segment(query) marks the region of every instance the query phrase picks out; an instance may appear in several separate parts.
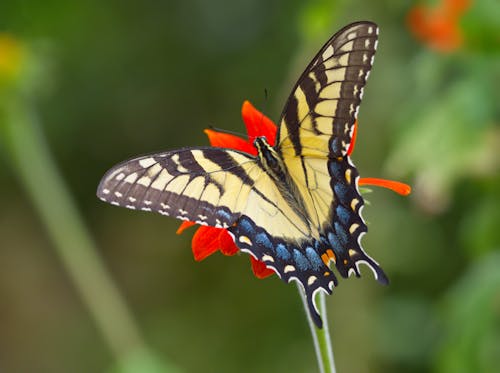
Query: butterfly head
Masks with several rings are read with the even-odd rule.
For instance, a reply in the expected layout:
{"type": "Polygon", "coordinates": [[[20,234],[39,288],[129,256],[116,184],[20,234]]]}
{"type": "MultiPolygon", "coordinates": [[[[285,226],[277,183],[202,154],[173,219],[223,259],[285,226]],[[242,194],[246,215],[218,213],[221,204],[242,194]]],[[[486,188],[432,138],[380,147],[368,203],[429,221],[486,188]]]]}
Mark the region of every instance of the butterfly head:
{"type": "Polygon", "coordinates": [[[271,148],[271,146],[268,142],[266,136],[256,136],[254,140],[254,145],[259,152],[259,154],[264,147],[268,147],[271,148]]]}
{"type": "Polygon", "coordinates": [[[269,174],[274,175],[279,179],[283,179],[284,167],[281,158],[275,149],[268,142],[265,136],[256,137],[254,141],[254,145],[258,152],[258,157],[261,164],[263,168],[267,170],[269,174]]]}

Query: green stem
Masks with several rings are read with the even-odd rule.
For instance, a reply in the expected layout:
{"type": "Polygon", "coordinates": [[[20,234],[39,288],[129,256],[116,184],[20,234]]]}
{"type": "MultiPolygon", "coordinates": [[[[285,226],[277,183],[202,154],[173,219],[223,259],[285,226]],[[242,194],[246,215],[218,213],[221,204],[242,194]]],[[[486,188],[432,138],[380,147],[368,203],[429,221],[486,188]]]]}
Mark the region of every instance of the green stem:
{"type": "Polygon", "coordinates": [[[319,305],[319,312],[323,322],[323,328],[318,328],[314,322],[309,312],[306,296],[301,286],[298,286],[308,320],[314,343],[320,373],[336,373],[332,346],[327,318],[326,309],[325,294],[321,291],[316,297],[316,304],[319,305]]]}
{"type": "Polygon", "coordinates": [[[20,95],[13,95],[3,101],[4,117],[4,140],[15,170],[32,201],[53,242],[56,250],[67,273],[94,319],[117,360],[119,360],[132,352],[147,351],[145,344],[118,290],[110,277],[86,228],[70,194],[55,165],[40,128],[38,118],[29,99],[20,95]]]}

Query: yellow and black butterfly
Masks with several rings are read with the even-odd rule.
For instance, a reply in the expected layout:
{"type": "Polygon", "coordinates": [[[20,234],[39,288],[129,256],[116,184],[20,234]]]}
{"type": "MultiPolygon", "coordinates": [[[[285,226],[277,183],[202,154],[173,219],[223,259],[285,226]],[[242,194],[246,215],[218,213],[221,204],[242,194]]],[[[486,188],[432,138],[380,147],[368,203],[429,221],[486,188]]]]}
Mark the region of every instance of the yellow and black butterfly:
{"type": "Polygon", "coordinates": [[[320,290],[330,294],[338,282],[330,267],[331,262],[343,278],[353,274],[360,277],[359,264],[364,263],[372,269],[378,281],[388,283],[387,277],[377,263],[364,252],[360,244],[361,236],[368,230],[360,214],[364,203],[358,189],[359,175],[348,154],[363,90],[372,65],[378,39],[378,26],[371,22],[355,22],[341,29],[324,45],[299,78],[282,112],[276,143],[272,148],[263,136],[256,138],[254,144],[258,151],[257,157],[235,150],[210,147],[191,147],[138,157],[116,165],[105,174],[98,188],[97,194],[99,198],[114,205],[146,211],[151,211],[204,225],[226,228],[239,248],[262,261],[287,283],[294,279],[303,286],[314,321],[321,328],[322,322],[314,302],[315,293],[320,290]]]}

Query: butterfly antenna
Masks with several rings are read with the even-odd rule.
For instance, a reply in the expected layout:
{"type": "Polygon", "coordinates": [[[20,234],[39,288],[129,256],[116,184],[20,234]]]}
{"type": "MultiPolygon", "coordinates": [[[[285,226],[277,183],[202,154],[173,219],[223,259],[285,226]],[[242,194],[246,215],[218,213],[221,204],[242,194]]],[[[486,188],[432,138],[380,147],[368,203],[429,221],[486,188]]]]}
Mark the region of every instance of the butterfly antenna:
{"type": "MultiPolygon", "coordinates": [[[[264,121],[264,112],[267,112],[268,105],[269,93],[267,88],[264,88],[264,106],[263,104],[264,109],[260,116],[259,125],[262,125],[264,121]]],[[[256,137],[257,136],[250,136],[248,137],[250,141],[254,141],[256,137]]]]}

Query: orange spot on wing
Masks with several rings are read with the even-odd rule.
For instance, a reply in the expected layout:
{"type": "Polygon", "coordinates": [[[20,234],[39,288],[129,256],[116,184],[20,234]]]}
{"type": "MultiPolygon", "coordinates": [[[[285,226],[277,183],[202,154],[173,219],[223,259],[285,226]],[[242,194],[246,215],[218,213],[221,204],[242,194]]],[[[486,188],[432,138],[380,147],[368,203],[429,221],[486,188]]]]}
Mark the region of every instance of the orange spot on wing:
{"type": "Polygon", "coordinates": [[[336,258],[335,254],[332,249],[328,249],[327,248],[326,253],[334,262],[336,262],[336,258]]]}

